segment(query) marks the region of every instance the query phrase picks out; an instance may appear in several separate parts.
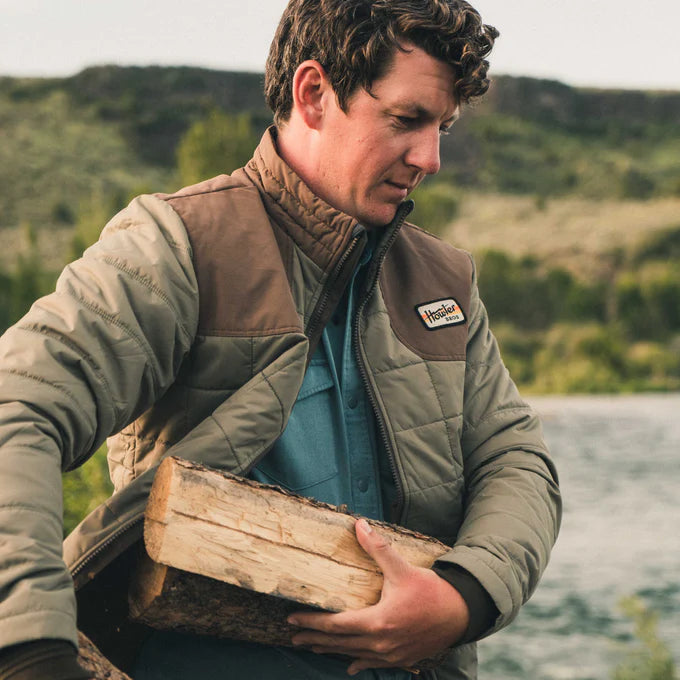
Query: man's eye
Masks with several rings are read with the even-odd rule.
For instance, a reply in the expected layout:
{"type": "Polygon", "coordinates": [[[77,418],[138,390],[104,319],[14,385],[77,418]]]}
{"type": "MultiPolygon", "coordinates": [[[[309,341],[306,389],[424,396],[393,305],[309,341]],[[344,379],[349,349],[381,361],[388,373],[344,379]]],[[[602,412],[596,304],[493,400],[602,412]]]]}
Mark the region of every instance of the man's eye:
{"type": "Polygon", "coordinates": [[[417,122],[417,118],[406,116],[395,115],[394,118],[395,122],[401,127],[408,127],[412,126],[417,122]]]}

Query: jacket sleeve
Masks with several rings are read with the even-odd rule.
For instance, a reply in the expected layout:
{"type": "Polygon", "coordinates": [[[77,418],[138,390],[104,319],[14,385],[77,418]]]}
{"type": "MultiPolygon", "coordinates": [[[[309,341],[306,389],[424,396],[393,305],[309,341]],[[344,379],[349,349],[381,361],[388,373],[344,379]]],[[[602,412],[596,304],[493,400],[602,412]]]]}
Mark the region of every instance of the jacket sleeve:
{"type": "Polygon", "coordinates": [[[467,350],[462,442],[466,495],[465,518],[454,547],[439,564],[457,564],[471,574],[490,595],[499,612],[495,625],[484,634],[489,634],[508,624],[533,592],[546,566],[559,529],[561,506],[556,472],[543,439],[541,426],[537,416],[521,398],[501,359],[496,342],[489,329],[486,311],[480,299],[473,273],[469,334],[467,350]]]}
{"type": "Polygon", "coordinates": [[[198,292],[188,239],[182,221],[166,203],[150,195],[137,198],[107,225],[99,242],[63,271],[54,293],[37,301],[26,316],[0,338],[0,576],[0,648],[38,638],[65,639],[77,644],[75,600],[71,578],[62,559],[62,498],[61,473],[84,462],[112,432],[118,431],[157,400],[172,382],[196,332],[198,320],[198,292]]]}

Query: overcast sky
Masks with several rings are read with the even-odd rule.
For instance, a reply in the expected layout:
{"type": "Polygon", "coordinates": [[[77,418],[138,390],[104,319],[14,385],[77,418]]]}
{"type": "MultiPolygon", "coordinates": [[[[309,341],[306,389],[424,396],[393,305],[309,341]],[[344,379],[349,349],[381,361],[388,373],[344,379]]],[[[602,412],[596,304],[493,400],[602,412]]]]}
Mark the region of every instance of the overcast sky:
{"type": "MultiPolygon", "coordinates": [[[[88,65],[108,63],[131,64],[187,64],[227,70],[262,71],[268,47],[286,0],[165,0],[0,0],[0,75],[72,75],[88,65]]],[[[680,24],[680,0],[611,0],[472,0],[486,22],[495,25],[502,33],[492,56],[492,73],[552,78],[574,85],[680,90],[680,42],[677,35],[680,24]]]]}

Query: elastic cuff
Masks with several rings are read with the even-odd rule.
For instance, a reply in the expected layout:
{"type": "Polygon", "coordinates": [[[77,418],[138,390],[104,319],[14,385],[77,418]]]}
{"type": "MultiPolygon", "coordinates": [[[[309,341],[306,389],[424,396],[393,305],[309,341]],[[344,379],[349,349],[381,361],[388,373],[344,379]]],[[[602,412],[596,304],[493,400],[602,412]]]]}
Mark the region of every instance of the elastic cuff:
{"type": "Polygon", "coordinates": [[[0,651],[0,680],[89,680],[92,676],[81,668],[77,662],[77,651],[70,642],[63,640],[36,640],[11,646],[0,651]]]}
{"type": "Polygon", "coordinates": [[[500,613],[489,594],[471,574],[460,566],[443,562],[436,562],[433,568],[435,572],[453,586],[459,593],[467,605],[469,612],[469,623],[465,633],[461,639],[459,645],[477,640],[493,626],[500,613]]]}

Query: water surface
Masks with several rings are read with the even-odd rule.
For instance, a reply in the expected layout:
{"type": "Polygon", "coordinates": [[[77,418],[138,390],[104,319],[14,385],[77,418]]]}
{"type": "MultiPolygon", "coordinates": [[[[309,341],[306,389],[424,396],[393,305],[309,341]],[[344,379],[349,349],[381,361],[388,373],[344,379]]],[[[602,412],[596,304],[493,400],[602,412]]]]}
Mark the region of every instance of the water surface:
{"type": "Polygon", "coordinates": [[[480,644],[480,680],[608,680],[612,670],[631,647],[632,623],[621,614],[619,604],[622,597],[635,594],[659,613],[659,634],[672,650],[676,663],[680,662],[680,394],[591,397],[545,397],[529,399],[543,417],[546,438],[558,465],[565,506],[561,533],[549,566],[537,592],[510,627],[480,644]]]}

